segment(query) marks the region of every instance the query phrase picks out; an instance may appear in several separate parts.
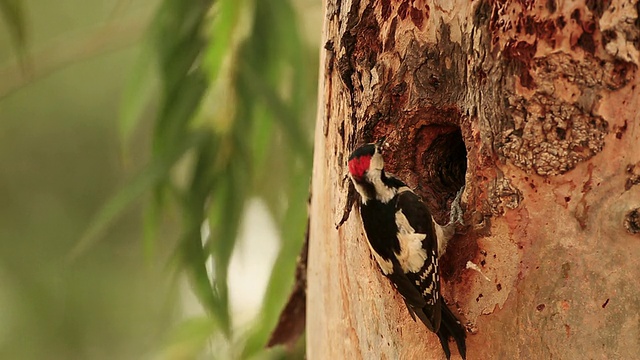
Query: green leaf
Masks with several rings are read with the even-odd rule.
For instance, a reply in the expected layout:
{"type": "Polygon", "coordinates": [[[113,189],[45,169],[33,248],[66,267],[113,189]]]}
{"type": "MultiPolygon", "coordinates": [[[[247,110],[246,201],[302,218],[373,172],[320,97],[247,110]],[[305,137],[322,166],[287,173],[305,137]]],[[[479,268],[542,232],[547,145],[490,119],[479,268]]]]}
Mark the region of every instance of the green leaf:
{"type": "Polygon", "coordinates": [[[179,146],[187,134],[189,127],[189,122],[197,109],[207,86],[206,80],[201,72],[194,71],[181,79],[179,91],[174,91],[174,96],[165,98],[156,124],[154,138],[154,152],[161,154],[172,150],[174,147],[179,146]]]}
{"type": "Polygon", "coordinates": [[[231,330],[226,288],[222,288],[218,285],[221,275],[218,271],[218,261],[214,261],[214,285],[207,270],[207,264],[209,257],[209,251],[203,246],[202,227],[206,218],[205,211],[209,199],[208,195],[215,181],[212,163],[218,143],[211,133],[207,132],[207,139],[196,148],[196,160],[192,170],[191,182],[186,191],[182,202],[183,222],[184,230],[181,243],[184,265],[189,271],[194,287],[194,291],[207,311],[214,316],[225,336],[231,337],[231,330]]]}
{"type": "Polygon", "coordinates": [[[267,159],[270,154],[270,148],[272,148],[274,123],[275,121],[273,118],[272,114],[262,103],[256,103],[253,118],[254,124],[251,135],[250,140],[252,159],[252,166],[256,175],[256,181],[264,181],[263,179],[269,175],[266,166],[267,159]]]}
{"type": "MultiPolygon", "coordinates": [[[[288,175],[291,180],[289,187],[289,206],[280,225],[282,232],[282,244],[271,272],[269,283],[263,301],[260,322],[253,330],[248,339],[243,352],[243,358],[249,358],[253,356],[264,347],[275,325],[289,293],[294,279],[295,267],[296,260],[303,242],[305,229],[307,222],[307,205],[309,177],[309,168],[305,166],[300,167],[290,166],[288,175]]],[[[293,153],[287,161],[291,161],[296,157],[293,153]]]]}
{"type": "Polygon", "coordinates": [[[224,170],[219,172],[216,182],[216,186],[212,188],[211,205],[208,218],[211,232],[207,247],[214,260],[214,284],[220,296],[220,302],[228,312],[228,269],[232,253],[235,247],[240,219],[243,211],[246,199],[246,195],[241,184],[245,181],[239,173],[238,162],[232,160],[224,170]]]}
{"type": "Polygon", "coordinates": [[[181,241],[182,256],[183,266],[187,269],[193,288],[194,292],[204,307],[216,320],[219,324],[220,328],[227,337],[230,337],[230,329],[228,317],[219,295],[212,286],[206,266],[208,257],[202,246],[202,240],[200,234],[200,227],[193,224],[188,224],[181,241]]]}
{"type": "MultiPolygon", "coordinates": [[[[154,22],[152,42],[160,81],[159,108],[153,136],[153,159],[183,146],[184,138],[195,130],[203,133],[205,140],[190,148],[189,157],[195,161],[174,167],[186,181],[179,181],[165,173],[156,181],[156,190],[145,220],[145,251],[153,253],[153,238],[157,230],[160,212],[168,205],[161,197],[164,190],[173,190],[183,219],[177,259],[190,276],[196,294],[217,325],[211,334],[222,333],[230,343],[246,343],[233,336],[229,306],[228,271],[246,201],[258,191],[265,199],[281,229],[282,244],[263,303],[262,314],[243,350],[244,355],[257,354],[265,343],[290,289],[296,259],[306,223],[306,202],[311,164],[311,136],[316,70],[310,71],[308,47],[302,42],[290,1],[218,0],[213,8],[210,0],[185,1],[165,0],[154,22]],[[210,230],[203,246],[203,223],[210,230]],[[210,121],[219,126],[204,126],[210,121]]],[[[121,122],[121,132],[125,139],[130,137],[144,102],[145,74],[138,74],[123,110],[127,115],[121,122]]]]}
{"type": "Polygon", "coordinates": [[[213,319],[209,317],[199,317],[186,320],[179,324],[171,336],[168,346],[163,352],[161,358],[166,359],[196,359],[200,355],[207,344],[218,329],[217,325],[213,319]]]}
{"type": "Polygon", "coordinates": [[[243,6],[246,7],[247,0],[218,0],[216,7],[216,15],[212,22],[211,34],[207,48],[206,47],[204,62],[206,70],[210,79],[214,82],[218,79],[219,74],[224,62],[228,57],[232,56],[236,49],[232,47],[234,38],[238,33],[238,27],[240,20],[240,16],[243,6]]]}
{"type": "Polygon", "coordinates": [[[174,96],[179,96],[180,82],[193,68],[201,54],[206,43],[203,34],[203,24],[213,2],[212,0],[187,1],[165,0],[156,15],[152,28],[154,46],[157,51],[159,62],[159,68],[165,91],[165,95],[170,99],[174,96]]]}
{"type": "Polygon", "coordinates": [[[156,65],[154,59],[154,54],[147,44],[143,44],[143,47],[134,67],[131,78],[125,89],[122,101],[118,125],[119,125],[120,140],[122,144],[122,154],[127,155],[126,148],[130,141],[133,133],[142,117],[141,114],[154,94],[158,85],[157,80],[156,65]]]}
{"type": "Polygon", "coordinates": [[[240,74],[240,81],[251,90],[255,97],[264,102],[269,109],[273,112],[275,120],[279,122],[280,127],[285,133],[290,144],[296,152],[303,154],[311,154],[310,136],[307,136],[300,125],[300,121],[285,102],[278,96],[274,89],[270,88],[260,75],[248,66],[243,66],[243,70],[240,74]]]}

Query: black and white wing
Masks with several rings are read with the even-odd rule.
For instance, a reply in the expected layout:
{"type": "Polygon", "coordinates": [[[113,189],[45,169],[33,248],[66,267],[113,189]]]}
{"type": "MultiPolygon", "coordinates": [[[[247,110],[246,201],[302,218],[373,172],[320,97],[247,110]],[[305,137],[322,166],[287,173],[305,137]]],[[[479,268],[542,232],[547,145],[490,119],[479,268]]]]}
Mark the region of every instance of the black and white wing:
{"type": "Polygon", "coordinates": [[[398,193],[395,205],[395,220],[398,230],[397,237],[400,243],[400,252],[397,256],[399,265],[406,280],[390,277],[397,285],[399,292],[405,297],[410,313],[415,313],[430,330],[437,332],[440,326],[441,316],[441,303],[437,248],[438,250],[437,240],[430,213],[424,204],[417,195],[406,187],[398,193]],[[409,297],[404,294],[415,296],[418,292],[423,302],[408,301],[409,297]]]}

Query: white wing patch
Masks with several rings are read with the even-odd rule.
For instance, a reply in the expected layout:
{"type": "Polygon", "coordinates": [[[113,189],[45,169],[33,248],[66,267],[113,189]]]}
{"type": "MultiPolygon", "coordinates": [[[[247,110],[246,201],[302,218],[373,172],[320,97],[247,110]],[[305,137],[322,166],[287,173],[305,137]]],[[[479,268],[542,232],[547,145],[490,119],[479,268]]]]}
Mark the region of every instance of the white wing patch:
{"type": "Polygon", "coordinates": [[[422,247],[422,241],[426,238],[426,234],[416,233],[406,217],[401,211],[397,211],[395,217],[396,224],[398,228],[398,237],[400,244],[400,253],[395,253],[404,272],[419,272],[424,264],[427,257],[426,251],[422,247]]]}

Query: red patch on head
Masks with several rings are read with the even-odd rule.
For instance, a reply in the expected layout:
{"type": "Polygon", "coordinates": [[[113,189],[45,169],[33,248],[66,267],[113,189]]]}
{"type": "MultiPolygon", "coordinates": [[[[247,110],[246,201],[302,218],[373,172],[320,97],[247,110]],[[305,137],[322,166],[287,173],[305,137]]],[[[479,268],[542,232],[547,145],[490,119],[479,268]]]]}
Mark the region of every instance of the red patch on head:
{"type": "Polygon", "coordinates": [[[369,168],[371,157],[366,155],[356,158],[349,161],[349,170],[351,174],[354,178],[359,179],[363,178],[364,174],[369,168]]]}

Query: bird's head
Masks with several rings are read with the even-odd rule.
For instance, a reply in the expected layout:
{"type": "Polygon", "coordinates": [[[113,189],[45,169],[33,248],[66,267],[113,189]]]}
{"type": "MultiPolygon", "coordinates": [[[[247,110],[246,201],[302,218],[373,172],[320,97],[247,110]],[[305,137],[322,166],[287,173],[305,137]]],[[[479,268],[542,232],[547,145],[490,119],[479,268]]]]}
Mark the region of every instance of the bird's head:
{"type": "Polygon", "coordinates": [[[377,142],[366,144],[361,146],[351,153],[348,161],[349,175],[357,191],[361,196],[363,203],[367,203],[368,199],[376,199],[385,203],[391,200],[399,188],[405,185],[401,181],[389,174],[385,174],[384,165],[384,160],[382,154],[382,146],[384,142],[384,137],[377,142]]]}
{"type": "Polygon", "coordinates": [[[375,179],[379,178],[384,167],[384,162],[381,151],[383,139],[375,143],[370,143],[361,146],[351,153],[348,161],[349,173],[352,180],[356,183],[373,183],[375,179]]]}

